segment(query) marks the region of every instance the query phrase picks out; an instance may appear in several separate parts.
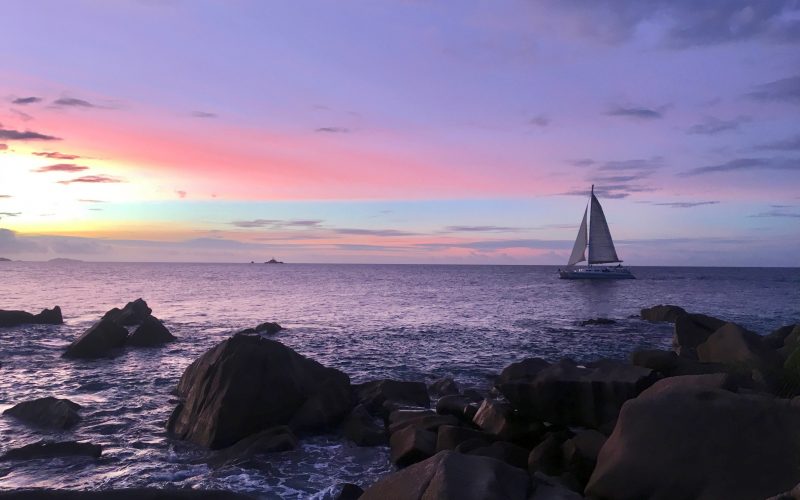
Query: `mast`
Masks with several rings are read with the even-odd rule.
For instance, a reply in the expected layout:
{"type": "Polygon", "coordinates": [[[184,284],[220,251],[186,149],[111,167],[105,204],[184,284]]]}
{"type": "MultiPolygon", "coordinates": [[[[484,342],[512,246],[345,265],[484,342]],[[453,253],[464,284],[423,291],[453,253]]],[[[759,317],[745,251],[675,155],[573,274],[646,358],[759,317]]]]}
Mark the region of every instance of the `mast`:
{"type": "MultiPolygon", "coordinates": [[[[591,233],[592,204],[591,201],[594,196],[593,192],[594,186],[592,183],[591,188],[588,213],[587,228],[587,256],[592,254],[590,251],[591,233]]],[[[587,257],[587,266],[587,267],[591,267],[591,263],[587,257]]]]}

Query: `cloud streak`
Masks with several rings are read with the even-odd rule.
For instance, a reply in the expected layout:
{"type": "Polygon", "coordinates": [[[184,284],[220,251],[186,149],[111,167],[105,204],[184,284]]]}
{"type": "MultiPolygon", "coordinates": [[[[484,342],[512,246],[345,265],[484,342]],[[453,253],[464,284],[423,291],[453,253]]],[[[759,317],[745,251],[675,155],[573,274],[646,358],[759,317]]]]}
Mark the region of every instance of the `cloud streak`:
{"type": "Polygon", "coordinates": [[[702,122],[691,126],[686,132],[690,134],[701,135],[714,135],[725,132],[738,130],[741,125],[750,122],[752,118],[745,116],[741,116],[736,118],[728,120],[724,120],[714,117],[708,117],[702,122]]]}
{"type": "Polygon", "coordinates": [[[63,97],[53,101],[53,105],[60,107],[66,107],[89,108],[97,108],[97,106],[93,104],[88,101],[82,99],[67,97],[63,97]]]}
{"type": "MultiPolygon", "coordinates": [[[[796,75],[763,84],[756,87],[747,95],[751,98],[759,101],[770,102],[785,102],[795,104],[800,104],[800,75],[796,75]]],[[[800,28],[797,32],[800,33],[800,28]]]]}
{"type": "Polygon", "coordinates": [[[653,205],[660,206],[665,206],[673,208],[692,208],[700,206],[712,205],[719,204],[719,201],[701,201],[697,202],[665,202],[653,203],[653,205]]]}
{"type": "Polygon", "coordinates": [[[764,151],[800,151],[800,135],[797,136],[757,146],[753,149],[764,151]]]}
{"type": "Polygon", "coordinates": [[[76,183],[98,184],[107,183],[120,183],[125,181],[120,179],[104,175],[89,175],[67,180],[58,181],[58,183],[66,185],[76,183]]]}
{"type": "Polygon", "coordinates": [[[56,164],[45,166],[32,170],[32,172],[42,173],[55,172],[75,172],[87,170],[89,169],[89,167],[80,165],[65,163],[59,163],[61,164],[56,164]]]}
{"type": "Polygon", "coordinates": [[[626,117],[641,120],[654,120],[663,118],[664,116],[665,106],[658,109],[644,107],[628,106],[614,106],[606,112],[607,115],[612,116],[626,117]]]}
{"type": "Polygon", "coordinates": [[[42,101],[42,98],[33,96],[23,97],[12,99],[12,104],[19,105],[27,105],[37,103],[42,101]]]}
{"type": "Polygon", "coordinates": [[[769,170],[786,171],[800,170],[800,160],[795,159],[773,158],[738,158],[723,163],[705,166],[692,169],[682,172],[676,175],[683,177],[687,177],[725,172],[769,170]]]}
{"type": "Polygon", "coordinates": [[[80,158],[80,156],[71,154],[66,154],[58,152],[33,152],[32,154],[36,156],[46,157],[52,159],[68,160],[72,160],[80,158]]]}
{"type": "Polygon", "coordinates": [[[25,131],[19,131],[17,130],[0,128],[0,140],[31,141],[37,140],[40,141],[53,141],[60,140],[60,138],[40,133],[27,130],[25,131]]]}
{"type": "Polygon", "coordinates": [[[254,219],[252,220],[243,220],[233,221],[228,223],[236,227],[243,228],[269,228],[273,229],[297,227],[310,228],[317,228],[325,221],[314,219],[280,220],[278,219],[254,219]]]}
{"type": "Polygon", "coordinates": [[[342,127],[320,127],[315,130],[315,132],[322,133],[348,133],[352,131],[348,128],[342,127]]]}

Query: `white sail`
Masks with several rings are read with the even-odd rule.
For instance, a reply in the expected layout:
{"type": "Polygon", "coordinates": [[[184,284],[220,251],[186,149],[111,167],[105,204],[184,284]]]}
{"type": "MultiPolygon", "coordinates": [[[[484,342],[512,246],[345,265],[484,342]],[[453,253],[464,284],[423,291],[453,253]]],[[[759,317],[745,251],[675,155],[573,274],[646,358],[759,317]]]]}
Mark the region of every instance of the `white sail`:
{"type": "Polygon", "coordinates": [[[598,200],[592,191],[590,206],[590,212],[589,243],[588,241],[589,250],[588,263],[593,264],[621,262],[617,255],[604,213],[598,200]]]}
{"type": "Polygon", "coordinates": [[[587,245],[587,216],[588,206],[584,213],[584,215],[580,227],[568,264],[570,266],[586,260],[585,250],[587,245]]]}

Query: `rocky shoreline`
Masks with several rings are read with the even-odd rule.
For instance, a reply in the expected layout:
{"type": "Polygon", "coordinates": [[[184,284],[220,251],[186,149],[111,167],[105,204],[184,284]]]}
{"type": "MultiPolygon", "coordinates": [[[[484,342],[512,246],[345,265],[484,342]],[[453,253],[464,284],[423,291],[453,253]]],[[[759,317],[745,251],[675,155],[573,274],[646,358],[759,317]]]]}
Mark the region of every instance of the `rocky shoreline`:
{"type": "MultiPolygon", "coordinates": [[[[165,427],[173,437],[208,449],[207,462],[211,468],[232,464],[246,465],[252,456],[294,449],[305,437],[319,433],[338,433],[359,446],[389,446],[391,460],[399,469],[372,485],[340,485],[330,498],[575,499],[692,498],[800,498],[800,492],[790,493],[800,481],[800,377],[800,325],[787,325],[763,337],[736,324],[673,306],[661,305],[641,310],[641,320],[674,323],[673,350],[632,351],[629,362],[602,360],[581,364],[565,359],[553,363],[537,358],[514,360],[495,379],[490,392],[462,391],[455,380],[444,378],[431,383],[382,379],[354,385],[347,374],[321,364],[268,337],[281,329],[276,323],[265,323],[224,340],[199,357],[185,370],[175,391],[178,401],[165,427]]],[[[126,348],[157,347],[175,339],[140,298],[121,309],[112,309],[67,348],[64,358],[94,358],[120,355],[126,348]]],[[[17,404],[4,414],[39,427],[66,428],[80,423],[80,406],[65,399],[43,398],[17,404]]],[[[44,441],[5,451],[0,461],[76,455],[100,456],[100,446],[89,443],[44,441]]],[[[0,497],[83,498],[97,492],[37,491],[0,492],[0,497]]],[[[0,316],[37,322],[35,314],[0,311],[0,316]]],[[[177,491],[158,498],[184,498],[185,490],[177,491]]],[[[609,321],[599,317],[584,324],[602,325],[609,321]]],[[[139,490],[143,499],[161,490],[139,490]]],[[[122,490],[114,491],[119,498],[135,498],[122,490]]]]}

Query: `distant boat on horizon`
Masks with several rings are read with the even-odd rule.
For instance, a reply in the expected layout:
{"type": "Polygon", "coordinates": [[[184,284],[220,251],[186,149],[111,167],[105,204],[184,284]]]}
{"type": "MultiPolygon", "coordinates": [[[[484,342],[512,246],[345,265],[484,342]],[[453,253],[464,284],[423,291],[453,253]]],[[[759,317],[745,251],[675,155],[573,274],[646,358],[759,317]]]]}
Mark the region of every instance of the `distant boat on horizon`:
{"type": "Polygon", "coordinates": [[[264,263],[267,264],[284,264],[284,262],[276,260],[274,257],[264,263]]]}
{"type": "Polygon", "coordinates": [[[573,266],[580,262],[587,261],[587,267],[574,267],[558,270],[561,279],[636,279],[628,268],[621,266],[622,260],[618,258],[606,219],[602,208],[597,198],[594,194],[594,185],[592,185],[589,203],[586,208],[567,266],[573,266]],[[617,266],[596,265],[617,263],[617,266]],[[588,260],[586,255],[588,248],[588,260]]]}

